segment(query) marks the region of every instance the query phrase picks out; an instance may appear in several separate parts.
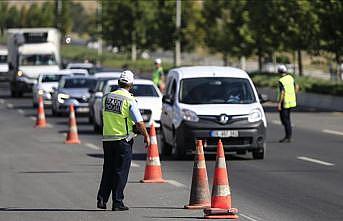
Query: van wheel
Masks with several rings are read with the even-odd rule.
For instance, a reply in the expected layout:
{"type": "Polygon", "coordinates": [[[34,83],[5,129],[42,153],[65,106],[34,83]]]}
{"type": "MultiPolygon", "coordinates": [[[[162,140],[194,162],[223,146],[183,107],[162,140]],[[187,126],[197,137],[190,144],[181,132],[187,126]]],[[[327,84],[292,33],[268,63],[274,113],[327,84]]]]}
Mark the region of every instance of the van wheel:
{"type": "Polygon", "coordinates": [[[186,155],[185,156],[185,151],[182,147],[178,141],[177,137],[174,132],[172,148],[172,154],[174,159],[179,159],[177,160],[185,159],[186,155]]]}
{"type": "Polygon", "coordinates": [[[94,128],[94,132],[98,134],[100,134],[100,126],[96,124],[98,123],[94,122],[93,126],[94,128]]]}
{"type": "Polygon", "coordinates": [[[172,146],[167,143],[165,137],[162,127],[160,128],[161,132],[161,146],[162,144],[161,149],[162,155],[166,156],[170,156],[172,153],[172,146]]]}
{"type": "Polygon", "coordinates": [[[265,154],[266,150],[266,145],[264,142],[263,146],[264,147],[260,149],[252,152],[253,159],[260,160],[264,159],[265,154]]]}

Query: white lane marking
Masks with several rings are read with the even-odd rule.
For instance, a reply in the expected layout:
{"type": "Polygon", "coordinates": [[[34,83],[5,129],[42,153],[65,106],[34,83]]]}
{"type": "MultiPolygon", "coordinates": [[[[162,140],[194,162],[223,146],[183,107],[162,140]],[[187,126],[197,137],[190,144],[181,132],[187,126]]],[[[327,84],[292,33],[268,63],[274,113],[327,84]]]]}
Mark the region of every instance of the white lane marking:
{"type": "Polygon", "coordinates": [[[17,110],[19,114],[24,114],[24,110],[23,109],[19,109],[17,110]]]}
{"type": "Polygon", "coordinates": [[[168,183],[177,187],[181,187],[185,188],[187,186],[183,184],[174,180],[167,180],[167,184],[168,183]]]}
{"type": "Polygon", "coordinates": [[[54,126],[49,123],[47,123],[47,128],[53,128],[54,126]]]}
{"type": "Polygon", "coordinates": [[[251,217],[242,213],[239,213],[239,216],[241,216],[248,220],[253,221],[258,221],[258,219],[254,218],[251,217]]]}
{"type": "Polygon", "coordinates": [[[5,100],[4,99],[0,99],[0,104],[4,104],[5,102],[5,100]]]}
{"type": "Polygon", "coordinates": [[[131,161],[131,166],[134,167],[139,168],[141,166],[139,164],[132,162],[131,161]]]}
{"type": "Polygon", "coordinates": [[[334,166],[334,164],[332,163],[319,160],[307,157],[302,156],[298,156],[300,157],[297,157],[297,159],[306,161],[315,163],[327,166],[334,166]]]}
{"type": "Polygon", "coordinates": [[[85,143],[85,147],[86,146],[90,148],[95,150],[99,150],[99,147],[91,143],[85,143]]]}
{"type": "Polygon", "coordinates": [[[343,137],[343,132],[333,130],[325,129],[323,130],[322,131],[322,132],[330,134],[338,135],[342,135],[343,137]]]}
{"type": "Polygon", "coordinates": [[[281,122],[277,120],[273,120],[272,123],[274,124],[281,125],[281,122]]]}
{"type": "Polygon", "coordinates": [[[8,108],[13,108],[14,107],[13,104],[9,103],[7,105],[8,108]]]}
{"type": "Polygon", "coordinates": [[[34,121],[36,121],[36,117],[32,116],[29,118],[34,121]]]}

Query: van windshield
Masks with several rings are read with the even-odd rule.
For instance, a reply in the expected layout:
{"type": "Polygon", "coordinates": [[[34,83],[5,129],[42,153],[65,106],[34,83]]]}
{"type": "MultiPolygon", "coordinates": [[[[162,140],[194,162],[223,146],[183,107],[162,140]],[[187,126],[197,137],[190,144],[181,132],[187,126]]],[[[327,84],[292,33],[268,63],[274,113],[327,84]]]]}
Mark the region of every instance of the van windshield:
{"type": "Polygon", "coordinates": [[[181,80],[179,95],[179,99],[181,103],[190,104],[247,104],[254,103],[256,100],[253,90],[250,83],[248,79],[241,78],[217,77],[213,78],[209,77],[210,78],[195,78],[185,79],[181,80]]]}
{"type": "Polygon", "coordinates": [[[0,55],[0,64],[4,64],[7,63],[7,55],[0,55]]]}
{"type": "Polygon", "coordinates": [[[57,65],[56,60],[54,54],[29,54],[27,55],[21,55],[20,58],[20,65],[25,66],[45,65],[57,65]]]}

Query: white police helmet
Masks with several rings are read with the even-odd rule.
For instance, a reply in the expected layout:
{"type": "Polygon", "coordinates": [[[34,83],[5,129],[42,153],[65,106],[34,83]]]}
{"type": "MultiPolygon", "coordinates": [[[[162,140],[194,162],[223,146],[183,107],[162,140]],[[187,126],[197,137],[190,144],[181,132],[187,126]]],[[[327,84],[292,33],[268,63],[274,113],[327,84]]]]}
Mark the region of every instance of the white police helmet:
{"type": "Polygon", "coordinates": [[[287,73],[287,69],[285,65],[279,65],[277,69],[278,73],[287,73]]]}
{"type": "Polygon", "coordinates": [[[133,84],[134,80],[134,75],[130,70],[126,70],[122,72],[119,79],[119,82],[121,82],[125,84],[133,84]]]}
{"type": "Polygon", "coordinates": [[[159,58],[158,58],[156,59],[155,60],[155,64],[161,64],[162,62],[163,61],[159,58]]]}

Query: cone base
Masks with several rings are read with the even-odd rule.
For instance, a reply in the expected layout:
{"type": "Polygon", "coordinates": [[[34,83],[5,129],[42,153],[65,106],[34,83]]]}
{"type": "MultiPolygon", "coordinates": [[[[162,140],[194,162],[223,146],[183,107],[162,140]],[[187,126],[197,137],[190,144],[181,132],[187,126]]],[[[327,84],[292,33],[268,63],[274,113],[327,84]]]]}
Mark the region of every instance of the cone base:
{"type": "Polygon", "coordinates": [[[210,206],[210,203],[203,203],[205,204],[200,204],[186,205],[185,204],[184,209],[203,209],[210,208],[211,204],[210,206]]]}
{"type": "Polygon", "coordinates": [[[34,128],[46,128],[48,126],[45,124],[41,124],[39,125],[35,125],[34,128]]]}
{"type": "Polygon", "coordinates": [[[236,215],[205,215],[204,218],[209,219],[235,219],[240,218],[236,215]]]}
{"type": "Polygon", "coordinates": [[[204,218],[213,219],[237,219],[238,217],[239,216],[235,213],[238,213],[238,209],[234,208],[227,209],[215,208],[207,208],[209,209],[204,209],[204,214],[205,212],[204,218]]]}
{"type": "Polygon", "coordinates": [[[166,183],[166,180],[162,179],[159,179],[145,180],[144,179],[139,181],[142,183],[166,183]]]}
{"type": "Polygon", "coordinates": [[[64,142],[66,144],[80,144],[81,143],[80,140],[69,140],[64,142]]]}

